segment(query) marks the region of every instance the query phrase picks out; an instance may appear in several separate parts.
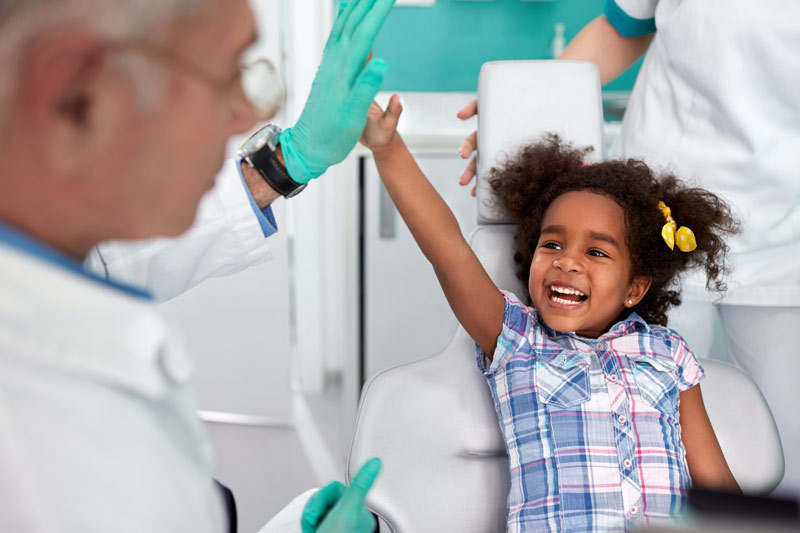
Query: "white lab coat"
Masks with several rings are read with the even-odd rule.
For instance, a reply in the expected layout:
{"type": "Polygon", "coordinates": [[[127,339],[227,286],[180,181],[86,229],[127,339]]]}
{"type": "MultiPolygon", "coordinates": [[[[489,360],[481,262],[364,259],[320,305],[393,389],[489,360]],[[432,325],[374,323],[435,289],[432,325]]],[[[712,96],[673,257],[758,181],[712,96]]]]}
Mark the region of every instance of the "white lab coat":
{"type": "Polygon", "coordinates": [[[204,280],[212,277],[229,275],[272,258],[267,239],[251,203],[235,160],[228,160],[216,179],[215,186],[203,197],[194,223],[188,232],[177,238],[163,238],[134,242],[115,241],[100,244],[87,258],[86,267],[99,275],[140,287],[146,287],[159,300],[163,301],[182,293],[204,280]]]}
{"type": "MultiPolygon", "coordinates": [[[[225,510],[212,481],[212,450],[204,429],[198,419],[192,389],[192,365],[177,334],[160,313],[154,300],[140,297],[0,241],[0,473],[0,531],[51,532],[222,532],[227,526],[225,510]]],[[[204,199],[194,226],[184,237],[132,243],[106,243],[86,261],[88,266],[102,277],[151,289],[160,300],[172,297],[209,277],[232,273],[271,258],[264,232],[233,162],[228,162],[212,191],[204,199]]],[[[298,502],[262,531],[298,531],[302,507],[298,502]]]]}
{"type": "Polygon", "coordinates": [[[208,439],[196,415],[191,385],[191,365],[181,343],[151,300],[137,297],[0,243],[0,459],[0,531],[19,532],[220,532],[225,530],[225,512],[212,481],[212,455],[208,439]]]}
{"type": "MultiPolygon", "coordinates": [[[[672,169],[678,176],[718,193],[728,200],[744,221],[743,234],[729,240],[734,271],[724,300],[726,304],[765,306],[800,306],[800,167],[797,160],[800,134],[800,3],[795,0],[764,2],[717,0],[690,1],[672,0],[615,0],[621,9],[638,20],[654,17],[657,31],[638,76],[623,123],[618,149],[624,157],[642,157],[651,164],[672,169]]],[[[704,280],[696,277],[684,287],[684,296],[705,299],[704,280]]]]}

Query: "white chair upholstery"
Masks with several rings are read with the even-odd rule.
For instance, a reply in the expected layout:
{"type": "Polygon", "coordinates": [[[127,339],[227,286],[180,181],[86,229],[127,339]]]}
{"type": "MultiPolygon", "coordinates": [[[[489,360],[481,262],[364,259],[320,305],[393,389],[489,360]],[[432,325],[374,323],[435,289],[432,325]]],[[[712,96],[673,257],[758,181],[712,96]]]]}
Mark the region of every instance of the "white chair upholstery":
{"type": "Polygon", "coordinates": [[[761,392],[753,380],[739,368],[724,362],[708,359],[700,359],[707,377],[700,384],[707,411],[727,461],[735,478],[744,492],[765,495],[777,487],[784,475],[784,456],[777,428],[769,408],[761,392]]]}
{"type": "MultiPolygon", "coordinates": [[[[366,502],[382,520],[382,531],[417,533],[452,531],[482,533],[505,531],[505,506],[509,485],[507,454],[488,387],[478,369],[472,340],[460,326],[446,349],[435,356],[381,372],[365,384],[348,462],[348,478],[367,458],[379,456],[385,465],[366,502]]],[[[471,246],[498,287],[524,295],[525,289],[514,274],[512,245],[514,229],[488,197],[483,178],[502,148],[518,145],[551,130],[580,145],[594,145],[597,160],[603,156],[600,92],[596,68],[589,63],[540,61],[486,63],[482,69],[479,85],[479,144],[482,150],[479,165],[479,219],[482,225],[471,236],[471,246]],[[496,135],[504,142],[492,143],[496,135]]],[[[708,376],[702,386],[709,414],[735,476],[744,488],[765,493],[776,486],[783,474],[783,457],[773,419],[756,385],[738,369],[720,362],[703,361],[708,376]]]]}

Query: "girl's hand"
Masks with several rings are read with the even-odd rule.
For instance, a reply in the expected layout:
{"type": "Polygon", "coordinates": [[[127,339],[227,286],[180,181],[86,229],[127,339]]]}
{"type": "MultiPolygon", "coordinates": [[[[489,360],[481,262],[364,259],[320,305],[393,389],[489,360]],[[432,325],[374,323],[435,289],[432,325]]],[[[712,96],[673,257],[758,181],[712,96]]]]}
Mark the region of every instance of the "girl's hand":
{"type": "Polygon", "coordinates": [[[393,94],[385,112],[374,100],[368,112],[366,124],[360,140],[361,143],[372,151],[378,150],[389,145],[396,135],[396,130],[399,118],[402,111],[402,107],[400,103],[398,94],[393,94]]]}

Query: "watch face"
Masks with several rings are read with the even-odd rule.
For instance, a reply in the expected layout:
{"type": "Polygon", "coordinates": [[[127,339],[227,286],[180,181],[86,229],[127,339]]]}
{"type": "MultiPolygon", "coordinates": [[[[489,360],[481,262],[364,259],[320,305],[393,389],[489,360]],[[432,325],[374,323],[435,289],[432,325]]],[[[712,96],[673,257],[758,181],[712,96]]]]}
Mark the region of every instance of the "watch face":
{"type": "Polygon", "coordinates": [[[287,194],[285,194],[285,198],[291,198],[297,195],[298,194],[306,188],[308,184],[307,183],[301,185],[292,191],[287,194]]]}
{"type": "Polygon", "coordinates": [[[244,142],[238,153],[239,157],[246,157],[253,154],[265,146],[277,131],[275,127],[271,125],[267,125],[256,132],[244,142]]]}

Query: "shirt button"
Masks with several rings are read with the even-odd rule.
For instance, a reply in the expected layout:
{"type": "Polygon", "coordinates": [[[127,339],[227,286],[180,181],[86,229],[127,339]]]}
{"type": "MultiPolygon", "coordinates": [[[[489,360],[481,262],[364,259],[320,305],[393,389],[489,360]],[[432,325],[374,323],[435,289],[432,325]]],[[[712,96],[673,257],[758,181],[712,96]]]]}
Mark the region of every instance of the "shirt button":
{"type": "Polygon", "coordinates": [[[605,350],[605,344],[602,342],[601,342],[597,344],[596,347],[598,351],[602,351],[605,350]]]}
{"type": "Polygon", "coordinates": [[[615,382],[616,382],[618,378],[617,377],[616,375],[613,375],[609,377],[610,381],[615,382]]]}
{"type": "Polygon", "coordinates": [[[623,424],[626,423],[627,419],[624,415],[619,415],[618,417],[618,421],[623,424]]]}
{"type": "Polygon", "coordinates": [[[624,467],[626,468],[630,468],[632,464],[632,461],[629,459],[625,459],[623,462],[624,467]]]}
{"type": "Polygon", "coordinates": [[[633,506],[632,508],[631,506],[630,513],[632,514],[636,514],[638,512],[638,508],[637,506],[633,506]]]}

